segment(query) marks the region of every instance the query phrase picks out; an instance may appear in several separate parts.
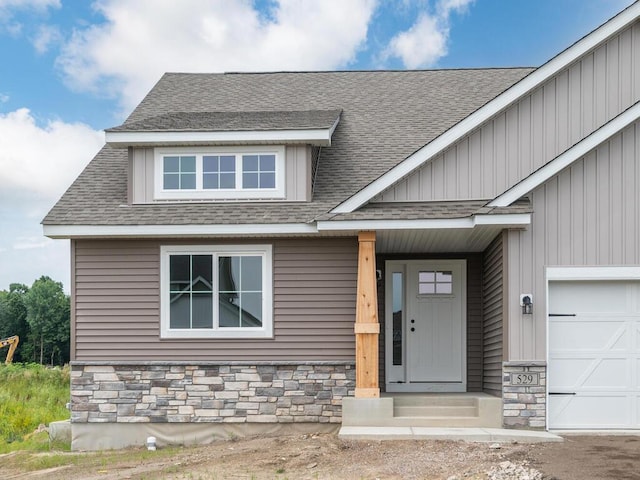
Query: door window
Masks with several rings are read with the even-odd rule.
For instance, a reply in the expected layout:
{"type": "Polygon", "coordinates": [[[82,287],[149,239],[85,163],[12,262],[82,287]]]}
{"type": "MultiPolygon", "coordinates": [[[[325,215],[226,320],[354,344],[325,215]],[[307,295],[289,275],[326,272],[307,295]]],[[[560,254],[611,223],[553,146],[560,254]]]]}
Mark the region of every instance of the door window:
{"type": "Polygon", "coordinates": [[[429,270],[425,271],[419,271],[418,276],[418,295],[448,295],[452,294],[453,290],[452,286],[453,282],[453,278],[452,271],[446,271],[429,270]]]}

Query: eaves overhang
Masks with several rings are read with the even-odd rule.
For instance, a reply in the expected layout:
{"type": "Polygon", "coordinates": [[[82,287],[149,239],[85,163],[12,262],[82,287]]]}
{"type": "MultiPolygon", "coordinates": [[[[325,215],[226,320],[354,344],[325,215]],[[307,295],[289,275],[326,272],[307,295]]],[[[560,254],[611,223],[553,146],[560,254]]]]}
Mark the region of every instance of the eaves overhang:
{"type": "Polygon", "coordinates": [[[471,229],[484,226],[496,226],[502,228],[523,228],[531,223],[531,214],[502,214],[474,215],[470,217],[445,219],[395,220],[367,220],[319,221],[315,223],[201,225],[43,225],[44,236],[55,239],[104,238],[195,238],[207,236],[279,236],[333,234],[339,235],[366,230],[384,231],[403,230],[428,230],[471,229]]]}
{"type": "Polygon", "coordinates": [[[245,131],[204,132],[200,131],[174,131],[170,132],[160,131],[121,131],[105,132],[105,140],[108,145],[116,148],[166,146],[199,145],[249,145],[272,144],[305,144],[323,147],[330,146],[333,132],[338,121],[331,128],[323,129],[297,130],[245,131]]]}
{"type": "Polygon", "coordinates": [[[319,232],[314,224],[298,223],[287,223],[285,224],[199,225],[68,225],[43,225],[43,232],[46,237],[57,239],[88,238],[179,238],[196,238],[206,236],[231,236],[240,235],[263,236],[294,235],[314,234],[319,232]]]}
{"type": "Polygon", "coordinates": [[[527,213],[520,214],[499,214],[477,215],[462,218],[438,219],[390,220],[330,220],[317,222],[318,230],[322,232],[332,231],[336,232],[345,231],[352,231],[373,230],[377,231],[398,230],[431,230],[454,229],[471,229],[482,226],[499,226],[503,228],[523,228],[531,223],[531,214],[527,213]]]}

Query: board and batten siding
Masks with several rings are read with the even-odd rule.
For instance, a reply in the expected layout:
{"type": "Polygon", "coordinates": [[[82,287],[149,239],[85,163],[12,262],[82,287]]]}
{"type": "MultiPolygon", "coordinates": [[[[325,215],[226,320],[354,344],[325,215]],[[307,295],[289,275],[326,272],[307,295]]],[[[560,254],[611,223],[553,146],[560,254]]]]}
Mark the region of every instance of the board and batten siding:
{"type": "MultiPolygon", "coordinates": [[[[285,201],[310,201],[312,194],[312,177],[311,173],[312,147],[305,145],[290,145],[285,147],[285,201]]],[[[129,149],[129,203],[134,204],[154,203],[154,167],[155,161],[154,148],[133,147],[129,149]]]]}
{"type": "Polygon", "coordinates": [[[632,25],[588,53],[533,91],[499,113],[448,149],[432,159],[421,168],[376,197],[373,201],[390,202],[483,199],[494,198],[640,100],[640,21],[632,25]]]}
{"type": "Polygon", "coordinates": [[[505,304],[503,303],[505,286],[504,269],[506,265],[504,261],[504,248],[503,243],[507,234],[506,231],[500,233],[491,243],[484,252],[483,267],[483,391],[496,396],[502,396],[502,378],[504,315],[505,304]]]}
{"type": "Polygon", "coordinates": [[[640,121],[637,121],[533,191],[531,195],[533,207],[532,224],[524,231],[510,231],[508,243],[509,313],[510,322],[509,339],[509,360],[546,360],[546,299],[545,266],[619,266],[640,264],[640,121]],[[520,293],[533,293],[533,315],[522,315],[519,305],[520,293]]]}
{"type": "Polygon", "coordinates": [[[74,360],[85,361],[168,360],[201,361],[320,360],[353,361],[355,349],[354,323],[355,317],[357,265],[357,241],[353,238],[334,239],[280,239],[255,241],[273,244],[274,339],[160,339],[160,244],[219,244],[224,242],[215,240],[190,242],[143,240],[77,240],[73,241],[74,265],[73,327],[75,332],[74,360]]]}

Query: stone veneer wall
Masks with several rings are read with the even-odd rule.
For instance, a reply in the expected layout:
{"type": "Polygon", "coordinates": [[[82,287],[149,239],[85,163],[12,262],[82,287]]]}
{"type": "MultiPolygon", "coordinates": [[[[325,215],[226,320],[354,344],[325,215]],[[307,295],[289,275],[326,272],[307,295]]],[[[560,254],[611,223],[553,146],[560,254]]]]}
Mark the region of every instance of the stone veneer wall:
{"type": "Polygon", "coordinates": [[[188,423],[192,422],[237,423],[253,422],[270,423],[340,423],[342,414],[342,398],[354,395],[355,371],[353,364],[339,364],[324,362],[297,364],[205,364],[154,362],[124,364],[120,363],[73,362],[71,369],[71,422],[76,423],[130,423],[143,422],[188,423]]]}
{"type": "Polygon", "coordinates": [[[503,362],[503,423],[506,428],[546,429],[546,362],[520,361],[518,362],[503,362]],[[512,374],[527,374],[533,373],[538,375],[538,385],[512,385],[512,374]]]}

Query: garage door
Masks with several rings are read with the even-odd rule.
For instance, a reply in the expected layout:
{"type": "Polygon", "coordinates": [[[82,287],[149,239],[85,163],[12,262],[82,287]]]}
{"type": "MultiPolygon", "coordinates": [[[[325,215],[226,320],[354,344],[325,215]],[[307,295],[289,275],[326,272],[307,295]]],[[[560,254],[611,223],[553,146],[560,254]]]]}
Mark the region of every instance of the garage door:
{"type": "Polygon", "coordinates": [[[564,429],[629,429],[640,428],[640,282],[620,281],[583,281],[579,282],[549,282],[549,327],[548,402],[549,428],[564,429]]]}

